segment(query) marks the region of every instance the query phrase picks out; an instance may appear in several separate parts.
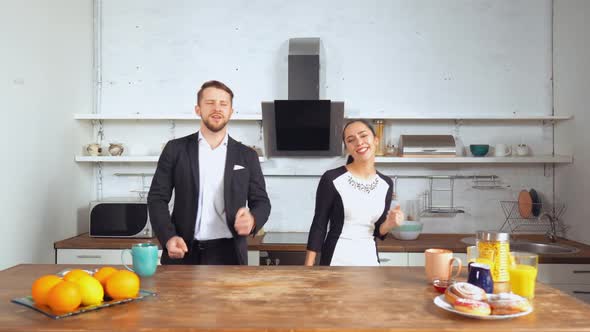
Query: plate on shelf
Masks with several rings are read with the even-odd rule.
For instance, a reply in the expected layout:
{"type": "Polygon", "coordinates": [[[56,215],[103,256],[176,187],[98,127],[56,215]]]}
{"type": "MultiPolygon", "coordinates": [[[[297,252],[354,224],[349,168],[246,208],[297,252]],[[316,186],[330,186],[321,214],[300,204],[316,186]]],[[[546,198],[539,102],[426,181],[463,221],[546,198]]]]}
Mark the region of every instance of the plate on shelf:
{"type": "Polygon", "coordinates": [[[533,202],[531,195],[527,190],[521,190],[518,197],[518,207],[520,215],[523,218],[529,218],[532,216],[533,202]]]}
{"type": "Polygon", "coordinates": [[[501,320],[510,319],[523,316],[530,314],[533,310],[532,308],[528,311],[523,312],[514,314],[506,315],[490,315],[484,316],[472,314],[455,310],[452,305],[445,300],[444,294],[441,294],[434,299],[434,304],[440,308],[447,311],[463,316],[476,319],[487,320],[501,320]]]}
{"type": "Polygon", "coordinates": [[[536,191],[535,189],[530,189],[529,193],[531,197],[532,201],[532,212],[533,216],[538,217],[540,214],[542,206],[542,203],[539,195],[536,191]]]}
{"type": "Polygon", "coordinates": [[[107,300],[103,301],[100,305],[92,305],[78,308],[77,310],[63,314],[57,314],[52,311],[48,306],[40,306],[35,304],[31,296],[27,296],[19,298],[12,299],[11,302],[25,306],[48,316],[54,319],[58,319],[79,314],[90,311],[98,310],[107,307],[125,303],[140,300],[146,297],[151,296],[155,296],[156,293],[149,291],[144,290],[140,290],[138,296],[133,298],[129,298],[120,300],[107,300]]]}

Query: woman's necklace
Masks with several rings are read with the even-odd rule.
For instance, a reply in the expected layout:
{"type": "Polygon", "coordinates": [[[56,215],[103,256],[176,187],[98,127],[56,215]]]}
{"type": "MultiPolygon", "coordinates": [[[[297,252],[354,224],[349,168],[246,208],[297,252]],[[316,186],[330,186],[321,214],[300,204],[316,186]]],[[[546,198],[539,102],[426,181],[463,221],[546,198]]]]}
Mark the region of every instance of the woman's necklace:
{"type": "Polygon", "coordinates": [[[375,179],[369,183],[362,183],[358,181],[351,175],[349,175],[348,178],[348,183],[356,189],[362,192],[364,192],[368,194],[376,188],[378,183],[378,176],[375,176],[375,179]]]}

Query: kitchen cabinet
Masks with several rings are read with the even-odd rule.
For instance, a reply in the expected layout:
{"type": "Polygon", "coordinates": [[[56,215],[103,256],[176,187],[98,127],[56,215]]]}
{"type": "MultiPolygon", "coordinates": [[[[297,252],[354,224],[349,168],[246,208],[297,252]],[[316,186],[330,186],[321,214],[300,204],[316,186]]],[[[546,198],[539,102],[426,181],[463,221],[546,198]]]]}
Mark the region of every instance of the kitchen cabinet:
{"type": "Polygon", "coordinates": [[[539,264],[538,271],[537,281],[548,284],[568,294],[576,297],[590,304],[590,264],[539,264]]]}
{"type": "Polygon", "coordinates": [[[247,254],[248,260],[248,265],[251,266],[259,266],[260,258],[260,251],[256,250],[249,250],[247,254]]]}
{"type": "MultiPolygon", "coordinates": [[[[408,253],[408,266],[419,266],[423,267],[425,264],[425,256],[423,252],[419,252],[421,253],[408,253]]],[[[467,263],[467,255],[464,253],[454,253],[453,256],[460,259],[464,267],[467,263]]]]}
{"type": "MultiPolygon", "coordinates": [[[[121,255],[124,250],[112,249],[56,249],[56,264],[84,264],[107,265],[121,265],[121,255]]],[[[123,257],[124,263],[128,265],[132,264],[132,259],[130,254],[125,254],[123,257]]],[[[158,250],[158,258],[160,258],[163,250],[158,250]]]]}
{"type": "Polygon", "coordinates": [[[378,255],[379,255],[380,265],[383,266],[408,266],[408,253],[403,253],[383,252],[379,252],[378,255]]]}
{"type": "MultiPolygon", "coordinates": [[[[105,265],[121,265],[121,254],[123,250],[119,249],[56,249],[56,264],[82,264],[105,265]]],[[[259,259],[260,255],[258,251],[253,250],[248,252],[248,265],[255,266],[259,265],[259,259]]],[[[132,264],[131,255],[126,253],[123,257],[124,263],[128,265],[132,264]]],[[[158,250],[158,266],[160,264],[159,260],[162,254],[162,250],[158,250]]]]}

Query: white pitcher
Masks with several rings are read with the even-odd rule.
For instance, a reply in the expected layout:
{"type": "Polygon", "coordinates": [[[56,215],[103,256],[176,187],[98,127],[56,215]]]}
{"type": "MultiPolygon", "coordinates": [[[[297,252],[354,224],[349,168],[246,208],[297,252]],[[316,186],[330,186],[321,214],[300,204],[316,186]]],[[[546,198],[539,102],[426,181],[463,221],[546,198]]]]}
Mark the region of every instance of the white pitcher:
{"type": "Polygon", "coordinates": [[[510,145],[504,144],[496,144],[494,148],[494,156],[499,157],[503,157],[511,155],[512,151],[512,147],[510,145]]]}

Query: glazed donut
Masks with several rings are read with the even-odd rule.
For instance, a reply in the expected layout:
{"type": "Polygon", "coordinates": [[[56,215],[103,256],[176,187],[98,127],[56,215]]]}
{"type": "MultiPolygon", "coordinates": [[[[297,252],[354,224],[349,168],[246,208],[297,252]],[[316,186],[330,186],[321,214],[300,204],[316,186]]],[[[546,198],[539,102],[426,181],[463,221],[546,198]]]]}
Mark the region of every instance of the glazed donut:
{"type": "Polygon", "coordinates": [[[485,301],[487,297],[485,291],[481,288],[471,284],[464,282],[458,282],[448,287],[445,293],[445,298],[448,303],[453,304],[459,299],[467,299],[479,301],[485,301]]]}
{"type": "Polygon", "coordinates": [[[527,299],[511,293],[502,293],[498,294],[489,295],[488,302],[492,310],[492,315],[506,315],[529,311],[531,309],[531,305],[527,299]]]}
{"type": "Polygon", "coordinates": [[[455,310],[475,315],[485,316],[490,315],[491,311],[490,305],[486,302],[469,299],[461,298],[456,300],[453,306],[455,310]]]}

